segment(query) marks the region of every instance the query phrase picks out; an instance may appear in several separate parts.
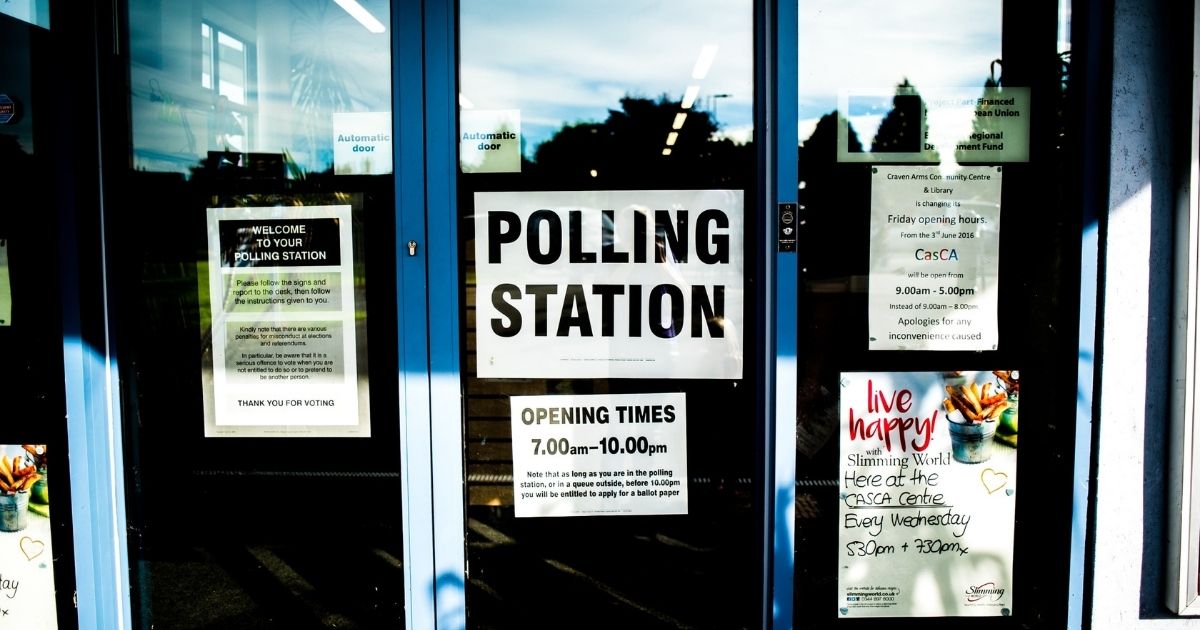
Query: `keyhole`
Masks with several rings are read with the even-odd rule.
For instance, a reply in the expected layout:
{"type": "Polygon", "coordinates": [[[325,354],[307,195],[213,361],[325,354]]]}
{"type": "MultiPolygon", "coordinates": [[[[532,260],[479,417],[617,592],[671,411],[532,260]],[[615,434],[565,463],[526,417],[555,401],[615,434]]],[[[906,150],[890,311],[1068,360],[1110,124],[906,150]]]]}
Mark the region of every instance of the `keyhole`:
{"type": "Polygon", "coordinates": [[[407,242],[408,250],[410,256],[415,256],[418,243],[414,239],[407,242]]]}

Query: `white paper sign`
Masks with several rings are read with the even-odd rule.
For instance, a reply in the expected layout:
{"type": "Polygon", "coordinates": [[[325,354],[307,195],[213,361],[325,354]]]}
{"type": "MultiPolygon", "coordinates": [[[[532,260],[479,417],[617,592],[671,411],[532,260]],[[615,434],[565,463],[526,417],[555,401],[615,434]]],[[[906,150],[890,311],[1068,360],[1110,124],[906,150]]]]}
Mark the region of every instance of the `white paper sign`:
{"type": "Polygon", "coordinates": [[[543,396],[515,396],[511,398],[514,502],[516,517],[684,514],[688,513],[688,493],[685,395],[681,393],[543,396]]]}
{"type": "Polygon", "coordinates": [[[838,611],[840,617],[1009,616],[1012,611],[1013,538],[1017,482],[1016,418],[1004,419],[1012,399],[995,389],[997,381],[990,372],[958,373],[948,377],[938,372],[918,373],[842,373],[841,405],[838,611]],[[987,421],[970,422],[959,408],[947,413],[947,385],[953,388],[973,383],[981,389],[979,398],[995,398],[987,421]]]}
{"type": "Polygon", "coordinates": [[[520,110],[481,110],[465,109],[460,111],[460,165],[463,173],[476,173],[521,172],[521,121],[520,110]]]}
{"type": "Polygon", "coordinates": [[[998,257],[1002,175],[1000,167],[964,167],[945,175],[935,166],[878,166],[872,175],[869,299],[869,350],[995,350],[998,342],[998,257]]]}
{"type": "Polygon", "coordinates": [[[390,112],[332,113],[334,164],[335,174],[392,174],[392,120],[390,112]]]}
{"type": "Polygon", "coordinates": [[[844,92],[839,95],[839,127],[838,160],[842,162],[875,162],[968,163],[1028,162],[1029,158],[1029,130],[1030,90],[1026,87],[940,87],[926,88],[903,87],[883,89],[862,89],[844,92]],[[860,148],[850,141],[850,129],[855,132],[860,148]]]}
{"type": "Polygon", "coordinates": [[[11,326],[12,318],[12,299],[10,273],[9,272],[7,239],[0,239],[0,326],[11,326]]]}
{"type": "Polygon", "coordinates": [[[743,193],[735,190],[683,190],[675,191],[595,191],[475,193],[478,375],[483,378],[684,378],[739,379],[742,373],[743,252],[743,193]]]}
{"type": "Polygon", "coordinates": [[[208,286],[212,317],[211,388],[205,387],[206,436],[369,436],[364,382],[358,376],[358,337],[350,206],[315,206],[309,207],[208,208],[209,262],[208,286]]]}

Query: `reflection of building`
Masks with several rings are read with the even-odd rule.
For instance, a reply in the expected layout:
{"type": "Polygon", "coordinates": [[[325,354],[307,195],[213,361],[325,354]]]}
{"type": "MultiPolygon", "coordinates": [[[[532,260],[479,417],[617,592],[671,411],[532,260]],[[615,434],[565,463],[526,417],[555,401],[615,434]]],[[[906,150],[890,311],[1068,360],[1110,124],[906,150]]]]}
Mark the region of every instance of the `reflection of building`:
{"type": "MultiPolygon", "coordinates": [[[[56,593],[63,627],[184,626],[182,610],[206,627],[563,627],[748,627],[837,627],[839,456],[839,374],[1014,368],[1026,378],[1012,557],[978,561],[1013,565],[1011,628],[1195,627],[1166,604],[1186,610],[1200,600],[1200,528],[1191,516],[1192,273],[1196,101],[1188,98],[1194,7],[1116,0],[1110,5],[920,2],[870,24],[849,2],[714,2],[706,4],[528,3],[354,0],[267,2],[124,0],[117,3],[20,3],[33,27],[0,7],[0,89],[23,114],[0,128],[0,234],[13,282],[0,297],[13,317],[0,325],[0,388],[7,400],[0,442],[47,441],[65,456],[55,475],[56,593]],[[480,378],[476,313],[475,196],[505,191],[743,191],[745,310],[737,378],[480,378]],[[204,381],[212,378],[209,250],[204,214],[209,207],[348,206],[354,329],[361,406],[372,410],[370,439],[298,438],[270,426],[254,437],[208,439],[203,435],[204,381]],[[1003,168],[995,351],[871,351],[865,335],[872,282],[871,168],[915,165],[923,161],[1003,168]],[[547,520],[515,517],[512,398],[679,396],[688,404],[688,509],[682,513],[547,520]],[[975,118],[955,121],[965,132],[940,145],[929,102],[961,88],[986,94],[997,85],[1028,95],[1028,156],[966,159],[1012,138],[975,118]],[[478,132],[516,141],[519,149],[486,173],[460,167],[461,106],[507,122],[478,132]],[[775,209],[795,202],[797,255],[778,254],[775,209]],[[860,90],[838,114],[840,88],[860,90]],[[894,91],[907,77],[919,95],[894,91]]],[[[919,566],[944,598],[998,599],[992,583],[948,584],[953,573],[919,566]]],[[[532,314],[555,294],[514,277],[532,314]]],[[[624,250],[619,238],[590,249],[576,242],[576,259],[624,250]]],[[[1003,490],[995,470],[979,469],[977,485],[992,495],[1003,490]]],[[[549,459],[581,455],[555,443],[526,455],[549,459]]],[[[871,626],[913,628],[925,621],[897,617],[871,626]]],[[[582,312],[550,308],[552,316],[584,322],[582,312]]],[[[569,222],[558,246],[572,256],[569,222]]]]}
{"type": "MultiPolygon", "coordinates": [[[[363,67],[388,67],[389,43],[386,36],[371,33],[343,10],[318,3],[262,3],[218,2],[204,3],[195,11],[166,3],[132,2],[131,6],[130,79],[135,161],[141,169],[185,172],[210,150],[258,151],[277,152],[286,146],[293,160],[307,171],[320,172],[332,167],[333,144],[330,114],[337,112],[389,112],[391,108],[390,79],[386,73],[362,73],[363,67]]],[[[381,19],[387,20],[385,5],[381,19]]]]}

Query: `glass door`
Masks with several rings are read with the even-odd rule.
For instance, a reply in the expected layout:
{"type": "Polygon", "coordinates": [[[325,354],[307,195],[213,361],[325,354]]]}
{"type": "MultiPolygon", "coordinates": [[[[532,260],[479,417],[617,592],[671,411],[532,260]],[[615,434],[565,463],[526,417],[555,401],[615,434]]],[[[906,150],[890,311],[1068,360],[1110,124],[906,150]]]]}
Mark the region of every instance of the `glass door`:
{"type": "Polygon", "coordinates": [[[401,385],[410,373],[425,374],[424,361],[406,362],[398,341],[408,312],[423,313],[423,284],[397,281],[417,255],[398,243],[422,237],[400,233],[401,204],[396,183],[397,126],[393,103],[414,95],[394,85],[393,32],[404,16],[394,16],[387,0],[258,2],[129,0],[128,6],[129,168],[118,176],[126,193],[106,224],[118,298],[114,312],[124,347],[126,476],[134,625],[146,628],[404,628],[408,569],[401,446],[410,415],[402,411],[401,385]]]}
{"type": "Polygon", "coordinates": [[[462,389],[464,395],[466,618],[467,627],[744,628],[762,625],[763,545],[761,376],[761,270],[755,265],[762,231],[755,109],[755,7],[749,1],[670,4],[629,1],[595,3],[463,1],[459,3],[457,157],[462,389]]]}
{"type": "Polygon", "coordinates": [[[4,3],[0,8],[0,182],[4,201],[0,216],[0,387],[4,401],[0,431],[0,566],[4,567],[0,582],[0,619],[12,626],[70,629],[82,625],[71,593],[77,592],[73,532],[89,529],[90,521],[72,508],[86,503],[87,497],[72,498],[73,472],[82,469],[85,456],[69,449],[83,442],[76,437],[78,407],[69,407],[64,382],[73,386],[69,393],[76,394],[81,370],[82,325],[78,310],[64,311],[81,276],[77,261],[85,256],[64,245],[60,239],[72,223],[54,191],[70,188],[71,174],[60,167],[58,148],[73,142],[69,127],[56,118],[55,102],[62,97],[61,87],[47,78],[63,69],[51,59],[72,36],[58,23],[53,31],[46,3],[4,3]]]}
{"type": "Polygon", "coordinates": [[[868,3],[804,0],[797,4],[798,157],[796,350],[794,627],[939,628],[979,627],[996,628],[1062,628],[1068,620],[1072,530],[1082,516],[1072,510],[1076,406],[1089,397],[1077,388],[1082,177],[1080,66],[1071,46],[1071,3],[868,3]]]}

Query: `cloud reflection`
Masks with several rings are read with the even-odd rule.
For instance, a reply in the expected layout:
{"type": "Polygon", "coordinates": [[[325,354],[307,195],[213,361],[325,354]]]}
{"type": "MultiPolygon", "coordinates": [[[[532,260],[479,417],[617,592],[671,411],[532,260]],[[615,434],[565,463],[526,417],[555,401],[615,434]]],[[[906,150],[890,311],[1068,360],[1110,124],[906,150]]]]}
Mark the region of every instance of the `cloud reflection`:
{"type": "Polygon", "coordinates": [[[753,83],[753,5],[747,1],[708,0],[688,3],[649,3],[639,0],[616,0],[605,3],[567,3],[539,0],[497,3],[486,0],[464,0],[460,6],[461,90],[478,109],[521,109],[527,154],[564,124],[604,120],[609,110],[618,108],[621,96],[682,98],[689,84],[699,84],[696,106],[708,108],[708,97],[722,92],[733,95],[720,103],[721,125],[748,125],[752,123],[753,83]],[[703,80],[692,78],[704,50],[712,51],[712,62],[703,80]]]}
{"type": "MultiPolygon", "coordinates": [[[[885,0],[805,0],[799,6],[799,113],[802,141],[821,116],[836,109],[839,91],[888,89],[907,79],[917,88],[981,87],[990,75],[990,63],[1001,56],[1002,3],[998,1],[982,2],[962,2],[958,0],[930,0],[919,3],[898,3],[885,0]]],[[[854,111],[848,113],[851,123],[860,131],[878,126],[878,119],[856,120],[854,111]]],[[[868,143],[873,134],[867,133],[861,135],[868,143]]]]}

